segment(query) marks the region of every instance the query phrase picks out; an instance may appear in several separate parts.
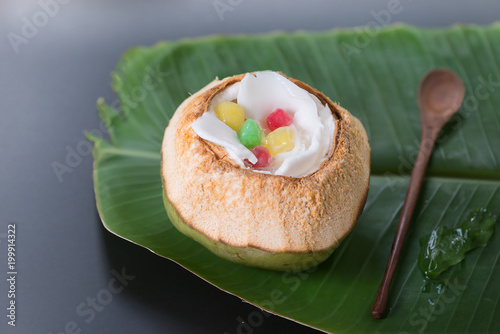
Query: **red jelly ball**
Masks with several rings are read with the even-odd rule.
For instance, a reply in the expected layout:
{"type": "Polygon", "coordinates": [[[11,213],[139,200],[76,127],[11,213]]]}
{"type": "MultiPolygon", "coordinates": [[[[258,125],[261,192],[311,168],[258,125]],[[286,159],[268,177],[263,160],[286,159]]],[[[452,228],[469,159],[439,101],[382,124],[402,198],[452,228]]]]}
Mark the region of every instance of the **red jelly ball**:
{"type": "Polygon", "coordinates": [[[268,167],[272,162],[272,157],[267,148],[263,146],[258,145],[251,149],[251,152],[257,157],[258,161],[254,164],[253,164],[246,159],[245,158],[245,163],[246,163],[251,167],[255,169],[259,169],[268,167]]]}
{"type": "Polygon", "coordinates": [[[291,125],[293,122],[293,118],[281,108],[279,108],[275,110],[267,117],[267,119],[266,123],[270,131],[273,131],[278,128],[291,125]]]}

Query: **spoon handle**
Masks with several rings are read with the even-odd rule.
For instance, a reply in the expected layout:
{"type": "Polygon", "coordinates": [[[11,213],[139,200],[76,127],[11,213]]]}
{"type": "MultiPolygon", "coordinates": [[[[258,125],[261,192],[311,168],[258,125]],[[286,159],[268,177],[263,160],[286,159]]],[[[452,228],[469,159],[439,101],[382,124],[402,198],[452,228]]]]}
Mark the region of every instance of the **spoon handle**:
{"type": "Polygon", "coordinates": [[[383,317],[386,309],[391,282],[397,265],[405,238],[408,231],[413,212],[416,204],[425,172],[439,129],[437,131],[424,127],[423,129],[420,147],[407,190],[399,221],[387,264],[386,270],[372,308],[371,312],[373,317],[378,319],[383,317]]]}

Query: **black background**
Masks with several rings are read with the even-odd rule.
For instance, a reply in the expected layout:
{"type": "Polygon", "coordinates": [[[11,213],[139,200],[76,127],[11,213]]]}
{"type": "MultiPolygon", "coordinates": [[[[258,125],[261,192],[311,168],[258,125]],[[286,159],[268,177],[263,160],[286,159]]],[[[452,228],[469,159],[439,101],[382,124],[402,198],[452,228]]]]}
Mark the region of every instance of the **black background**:
{"type": "MultiPolygon", "coordinates": [[[[0,333],[63,333],[73,320],[82,333],[315,333],[317,331],[275,316],[265,317],[261,325],[246,331],[238,327],[241,319],[247,320],[257,309],[212,286],[175,264],[111,234],[102,227],[96,211],[92,179],[92,156],[84,154],[74,168],[59,180],[52,168],[54,162],[65,164],[67,151],[87,146],[83,133],[90,130],[101,131],[95,105],[97,98],[102,96],[110,103],[116,98],[110,88],[110,74],[122,53],[131,46],[153,44],[160,40],[171,40],[217,33],[258,33],[279,30],[289,31],[304,30],[316,31],[364,25],[375,19],[373,14],[385,9],[394,0],[378,1],[312,1],[216,0],[230,5],[233,10],[218,14],[212,1],[50,0],[32,1],[0,0],[0,278],[0,333]],[[16,327],[7,326],[7,224],[17,223],[17,242],[16,327]],[[97,296],[113,277],[112,270],[120,271],[135,277],[94,317],[77,315],[78,305],[97,296]],[[13,47],[8,36],[23,36],[23,26],[35,19],[42,20],[21,44],[13,47]],[[50,2],[48,18],[45,23],[39,12],[50,2]]],[[[404,22],[423,27],[442,27],[457,23],[490,24],[499,18],[500,6],[497,1],[434,1],[400,0],[401,12],[386,19],[386,23],[404,22]]]]}

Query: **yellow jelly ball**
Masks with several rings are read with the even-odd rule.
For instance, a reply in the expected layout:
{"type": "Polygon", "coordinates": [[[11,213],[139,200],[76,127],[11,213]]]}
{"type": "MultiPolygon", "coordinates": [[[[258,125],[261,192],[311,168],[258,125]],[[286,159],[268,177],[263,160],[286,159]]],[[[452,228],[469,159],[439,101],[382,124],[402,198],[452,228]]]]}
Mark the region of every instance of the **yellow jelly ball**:
{"type": "Polygon", "coordinates": [[[276,156],[278,154],[290,151],[294,148],[293,133],[290,127],[286,126],[285,127],[281,127],[275,130],[268,134],[265,138],[264,146],[267,147],[272,156],[276,156]]]}
{"type": "Polygon", "coordinates": [[[218,118],[235,131],[238,131],[241,126],[245,120],[245,115],[242,107],[236,103],[228,101],[223,101],[216,105],[215,112],[218,118]]]}

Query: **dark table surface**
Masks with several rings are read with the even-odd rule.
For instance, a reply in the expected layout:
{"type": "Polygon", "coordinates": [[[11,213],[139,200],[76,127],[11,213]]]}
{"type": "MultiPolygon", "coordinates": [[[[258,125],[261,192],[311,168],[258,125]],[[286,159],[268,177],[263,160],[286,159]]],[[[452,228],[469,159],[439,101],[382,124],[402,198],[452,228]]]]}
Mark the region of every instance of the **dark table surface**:
{"type": "MultiPolygon", "coordinates": [[[[260,326],[252,328],[240,326],[257,308],[221,291],[175,264],[109,233],[102,226],[96,210],[92,179],[92,156],[84,154],[73,169],[59,179],[51,166],[55,162],[64,162],[68,151],[85,144],[84,131],[100,129],[95,104],[100,95],[110,102],[116,98],[110,88],[110,74],[123,51],[134,45],[151,45],[158,41],[218,33],[258,33],[279,30],[289,31],[304,30],[316,31],[364,25],[397,0],[370,1],[210,0],[206,1],[58,0],[25,1],[21,0],[0,0],[0,277],[7,277],[7,236],[9,224],[16,223],[16,328],[7,324],[7,295],[9,287],[5,278],[0,282],[0,333],[317,333],[317,331],[275,316],[266,317],[260,326]],[[218,12],[213,4],[227,4],[230,9],[218,12]],[[120,276],[126,286],[121,290],[115,276],[120,276]],[[92,304],[98,297],[101,303],[92,304]]],[[[422,1],[400,0],[400,13],[386,17],[383,24],[401,22],[428,27],[441,27],[459,23],[490,24],[499,18],[500,8],[498,1],[422,1]]]]}

